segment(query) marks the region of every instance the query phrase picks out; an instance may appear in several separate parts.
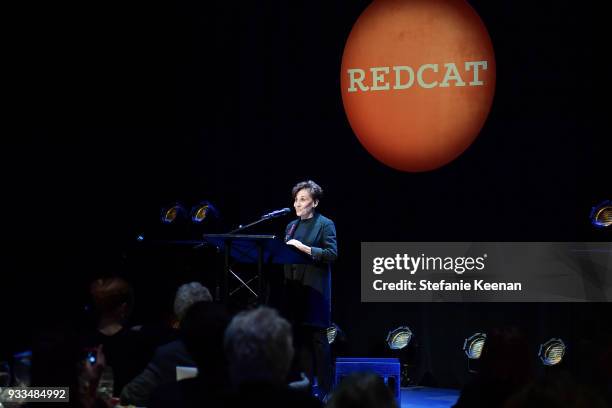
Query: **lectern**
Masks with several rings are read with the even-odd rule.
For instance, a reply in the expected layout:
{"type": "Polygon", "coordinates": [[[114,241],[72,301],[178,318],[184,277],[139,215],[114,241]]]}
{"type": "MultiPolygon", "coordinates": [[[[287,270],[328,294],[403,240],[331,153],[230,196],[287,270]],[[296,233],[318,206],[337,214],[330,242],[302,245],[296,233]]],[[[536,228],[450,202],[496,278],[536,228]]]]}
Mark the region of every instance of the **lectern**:
{"type": "Polygon", "coordinates": [[[222,234],[204,234],[203,237],[206,242],[215,246],[220,250],[224,251],[225,260],[224,265],[224,270],[220,284],[220,294],[222,302],[227,302],[229,298],[229,286],[230,264],[232,259],[239,263],[257,264],[257,272],[259,277],[258,288],[258,296],[263,293],[263,269],[265,264],[306,264],[313,263],[312,259],[292,246],[288,245],[282,240],[273,235],[222,234]]]}

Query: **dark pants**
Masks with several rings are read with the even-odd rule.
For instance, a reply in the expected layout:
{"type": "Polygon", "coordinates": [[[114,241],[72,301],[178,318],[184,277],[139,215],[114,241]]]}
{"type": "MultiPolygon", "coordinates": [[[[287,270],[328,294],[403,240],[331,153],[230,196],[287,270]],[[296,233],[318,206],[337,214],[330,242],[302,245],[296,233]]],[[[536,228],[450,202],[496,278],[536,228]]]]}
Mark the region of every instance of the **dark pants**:
{"type": "Polygon", "coordinates": [[[327,339],[326,329],[310,326],[300,325],[302,326],[294,326],[294,339],[295,355],[293,372],[298,373],[303,372],[309,377],[312,386],[314,383],[314,379],[316,376],[321,396],[327,395],[331,388],[331,374],[332,374],[330,346],[327,339]]]}
{"type": "Polygon", "coordinates": [[[309,378],[311,385],[313,384],[316,376],[320,393],[324,396],[330,391],[331,387],[332,364],[330,347],[327,337],[327,328],[320,327],[308,324],[309,308],[312,289],[296,281],[285,280],[282,286],[281,295],[277,301],[282,315],[291,322],[293,329],[295,355],[290,376],[290,381],[300,380],[300,373],[304,372],[309,378]]]}

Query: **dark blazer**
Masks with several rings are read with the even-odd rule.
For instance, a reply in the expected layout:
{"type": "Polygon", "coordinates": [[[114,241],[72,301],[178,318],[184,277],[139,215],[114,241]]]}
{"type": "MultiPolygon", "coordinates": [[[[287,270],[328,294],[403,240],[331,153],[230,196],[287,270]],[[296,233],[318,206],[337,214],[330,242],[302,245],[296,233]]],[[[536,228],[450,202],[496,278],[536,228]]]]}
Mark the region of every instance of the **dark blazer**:
{"type": "MultiPolygon", "coordinates": [[[[318,213],[314,213],[314,224],[309,234],[303,239],[302,243],[312,248],[313,264],[293,265],[285,265],[285,301],[286,313],[293,323],[310,325],[323,328],[329,327],[331,323],[331,263],[337,259],[337,242],[334,222],[318,213]]],[[[300,219],[296,219],[287,225],[285,232],[285,242],[291,239],[300,219]]]]}
{"type": "Polygon", "coordinates": [[[182,340],[176,340],[157,348],[153,357],[143,372],[134,378],[121,390],[121,402],[126,405],[148,406],[151,393],[160,385],[171,382],[176,382],[176,366],[182,366],[195,367],[196,365],[192,357],[187,350],[182,340]]]}

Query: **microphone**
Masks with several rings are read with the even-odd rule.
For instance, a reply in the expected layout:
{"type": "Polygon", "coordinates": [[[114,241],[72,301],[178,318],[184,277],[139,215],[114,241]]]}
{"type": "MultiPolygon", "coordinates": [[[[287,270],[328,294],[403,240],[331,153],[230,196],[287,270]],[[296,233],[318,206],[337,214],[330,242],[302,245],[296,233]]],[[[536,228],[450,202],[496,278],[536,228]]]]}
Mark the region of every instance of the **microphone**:
{"type": "Polygon", "coordinates": [[[291,212],[290,208],[284,208],[279,210],[273,211],[271,212],[262,216],[262,219],[266,219],[273,218],[285,215],[291,212]]]}

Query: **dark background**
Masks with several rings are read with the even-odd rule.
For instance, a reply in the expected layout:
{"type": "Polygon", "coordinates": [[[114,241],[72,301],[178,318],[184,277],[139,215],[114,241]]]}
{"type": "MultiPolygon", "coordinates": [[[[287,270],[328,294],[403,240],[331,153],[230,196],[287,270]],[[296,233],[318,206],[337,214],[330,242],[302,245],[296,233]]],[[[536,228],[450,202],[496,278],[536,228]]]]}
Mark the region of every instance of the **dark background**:
{"type": "MultiPolygon", "coordinates": [[[[404,323],[414,328],[420,372],[431,371],[441,386],[459,386],[466,378],[466,364],[460,348],[465,337],[476,331],[514,323],[524,329],[534,347],[553,336],[562,336],[577,350],[603,337],[609,325],[610,304],[361,304],[359,296],[359,254],[361,241],[609,241],[610,231],[594,231],[588,217],[592,207],[612,196],[606,121],[607,76],[601,55],[608,47],[598,8],[589,2],[555,1],[470,1],[489,29],[497,59],[497,89],[490,116],[475,143],[455,161],[435,171],[414,174],[398,172],[379,163],[362,148],[345,118],[340,95],[340,66],[343,48],[353,24],[369,1],[181,2],[164,5],[132,5],[104,3],[34,7],[7,14],[11,22],[6,80],[10,90],[2,162],[5,187],[3,197],[2,313],[5,327],[3,355],[27,347],[31,335],[44,322],[67,319],[82,310],[86,283],[97,274],[115,272],[128,277],[137,288],[136,321],[152,320],[169,307],[176,284],[196,277],[210,285],[219,263],[210,254],[187,247],[154,243],[164,238],[195,238],[206,228],[162,229],[159,225],[159,208],[178,199],[190,206],[205,198],[214,203],[224,216],[220,231],[254,220],[262,213],[291,205],[290,187],[304,179],[315,179],[326,191],[320,210],[337,223],[340,256],[333,277],[333,317],[349,336],[349,355],[373,355],[389,329],[404,323]],[[134,240],[139,233],[146,237],[141,244],[134,240]]],[[[280,234],[287,219],[271,222],[258,230],[280,234]]]]}

